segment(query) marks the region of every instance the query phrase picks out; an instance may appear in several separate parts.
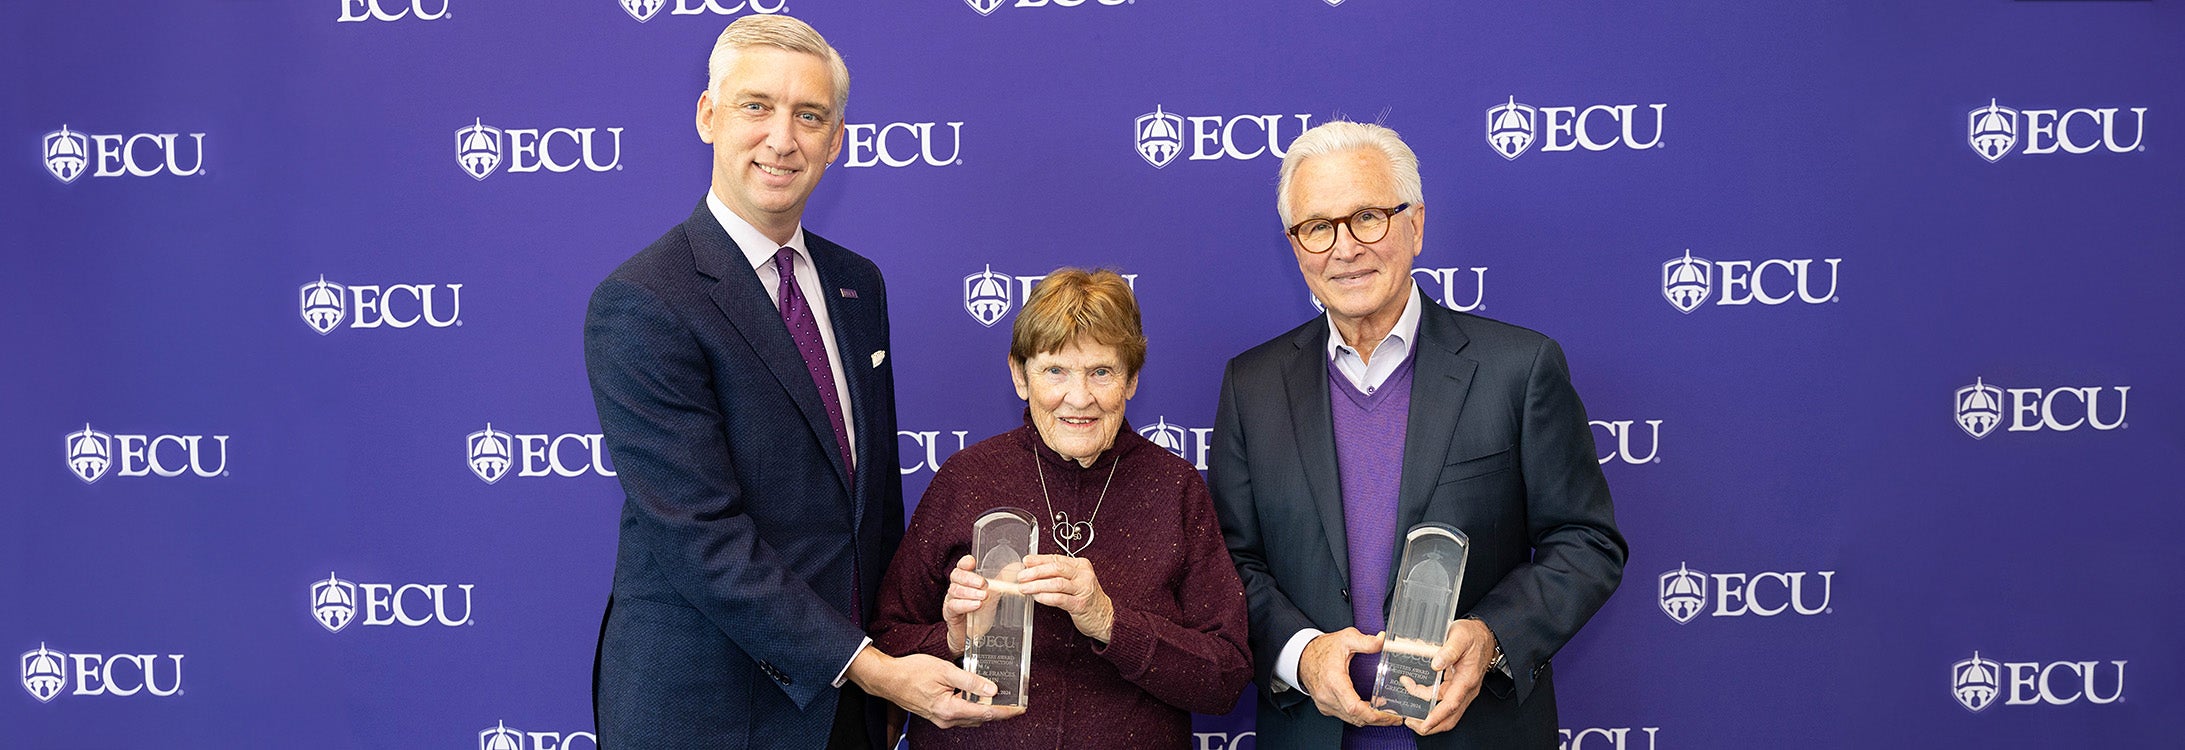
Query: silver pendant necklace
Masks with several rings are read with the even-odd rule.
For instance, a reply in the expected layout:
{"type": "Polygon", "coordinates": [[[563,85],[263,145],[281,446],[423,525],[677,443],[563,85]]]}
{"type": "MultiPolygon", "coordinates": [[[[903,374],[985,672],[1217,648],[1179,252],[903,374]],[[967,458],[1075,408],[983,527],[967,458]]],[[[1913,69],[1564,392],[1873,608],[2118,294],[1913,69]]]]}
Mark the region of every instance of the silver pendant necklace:
{"type": "Polygon", "coordinates": [[[1093,542],[1095,532],[1094,523],[1120,461],[1120,456],[1115,457],[1109,474],[1097,499],[1092,515],[1083,521],[1072,522],[1067,513],[1054,511],[1035,445],[1031,450],[1042,491],[1043,500],[1052,520],[1051,529],[1054,540],[1069,557],[1075,558],[1093,542]]]}

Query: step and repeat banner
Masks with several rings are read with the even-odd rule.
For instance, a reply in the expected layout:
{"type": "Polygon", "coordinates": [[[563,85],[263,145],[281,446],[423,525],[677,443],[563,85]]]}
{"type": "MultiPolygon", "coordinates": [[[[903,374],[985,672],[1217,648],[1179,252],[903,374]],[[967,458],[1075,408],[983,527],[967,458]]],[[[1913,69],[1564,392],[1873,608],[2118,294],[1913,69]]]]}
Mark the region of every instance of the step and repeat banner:
{"type": "MultiPolygon", "coordinates": [[[[812,199],[806,226],[877,261],[892,290],[902,480],[913,501],[951,454],[1020,422],[1004,362],[1010,321],[1036,281],[1060,265],[1113,267],[1134,281],[1152,344],[1131,424],[1203,469],[1223,362],[1317,314],[1275,215],[1275,171],[1290,139],[1331,118],[1383,122],[1421,155],[1429,230],[1413,278],[1432,302],[1545,331],[1565,347],[1632,552],[1621,590],[1557,659],[1563,746],[1577,750],[1707,747],[2155,746],[2185,730],[2178,623],[2185,576],[2180,279],[2185,277],[2185,14],[2175,2],[1517,3],[1434,0],[209,0],[157,3],[91,0],[1,9],[0,254],[0,647],[19,679],[0,702],[0,736],[9,748],[280,747],[546,750],[594,748],[588,685],[622,500],[581,364],[580,324],[592,286],[703,200],[710,162],[693,122],[711,41],[735,16],[786,12],[810,21],[844,52],[853,74],[845,148],[812,199]]],[[[1249,696],[1234,714],[1199,718],[1198,750],[1254,747],[1249,696]]]]}

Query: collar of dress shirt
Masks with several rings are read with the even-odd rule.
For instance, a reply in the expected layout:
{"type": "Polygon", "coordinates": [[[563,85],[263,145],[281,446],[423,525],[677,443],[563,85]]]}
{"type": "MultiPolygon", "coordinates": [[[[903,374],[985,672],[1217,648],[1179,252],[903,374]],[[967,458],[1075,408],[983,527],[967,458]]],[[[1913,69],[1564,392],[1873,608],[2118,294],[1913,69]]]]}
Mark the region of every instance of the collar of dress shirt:
{"type": "MultiPolygon", "coordinates": [[[[1404,310],[1389,333],[1375,348],[1376,355],[1384,352],[1389,342],[1393,340],[1397,343],[1401,353],[1396,357],[1398,361],[1408,356],[1411,342],[1415,340],[1421,314],[1421,292],[1414,281],[1404,310]]],[[[1339,360],[1343,353],[1355,358],[1359,355],[1355,349],[1346,344],[1339,329],[1335,327],[1331,314],[1325,315],[1329,328],[1327,355],[1331,360],[1339,360]]]]}
{"type": "Polygon", "coordinates": [[[788,242],[783,245],[777,245],[757,229],[732,211],[708,190],[707,203],[711,212],[745,256],[749,265],[755,270],[771,262],[781,246],[790,247],[809,264],[810,255],[806,247],[805,235],[800,224],[788,242]]]}

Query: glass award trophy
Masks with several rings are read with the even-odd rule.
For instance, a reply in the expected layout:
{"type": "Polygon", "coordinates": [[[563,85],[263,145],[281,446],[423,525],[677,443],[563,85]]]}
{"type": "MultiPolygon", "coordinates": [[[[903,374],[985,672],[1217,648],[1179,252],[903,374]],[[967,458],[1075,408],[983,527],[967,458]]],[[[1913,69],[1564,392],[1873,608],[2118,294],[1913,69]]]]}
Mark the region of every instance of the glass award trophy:
{"type": "Polygon", "coordinates": [[[1019,589],[1019,576],[1024,567],[1023,557],[1037,553],[1036,523],[1029,512],[1012,508],[997,508],[982,515],[974,524],[972,549],[978,573],[986,579],[988,594],[983,606],[968,616],[964,668],[997,684],[997,694],[990,698],[966,696],[981,704],[1024,707],[1026,703],[1033,619],[1032,603],[1019,589]]]}
{"type": "Polygon", "coordinates": [[[1432,668],[1432,661],[1445,641],[1450,623],[1454,620],[1469,547],[1468,536],[1450,525],[1430,522],[1417,525],[1406,534],[1404,550],[1399,563],[1371,705],[1409,718],[1424,719],[1434,706],[1442,674],[1432,668]]]}

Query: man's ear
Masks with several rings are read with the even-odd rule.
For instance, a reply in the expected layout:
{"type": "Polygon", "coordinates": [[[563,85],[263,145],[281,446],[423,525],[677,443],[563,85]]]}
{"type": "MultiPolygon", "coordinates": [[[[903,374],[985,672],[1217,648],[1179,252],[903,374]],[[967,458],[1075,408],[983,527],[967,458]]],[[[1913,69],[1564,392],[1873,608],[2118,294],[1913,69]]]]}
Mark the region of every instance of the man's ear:
{"type": "Polygon", "coordinates": [[[710,90],[701,94],[696,107],[695,125],[701,141],[710,145],[712,143],[711,126],[711,120],[715,109],[710,90]]]}
{"type": "Polygon", "coordinates": [[[831,141],[825,163],[832,164],[841,151],[846,133],[846,119],[838,117],[837,125],[831,141]]]}

